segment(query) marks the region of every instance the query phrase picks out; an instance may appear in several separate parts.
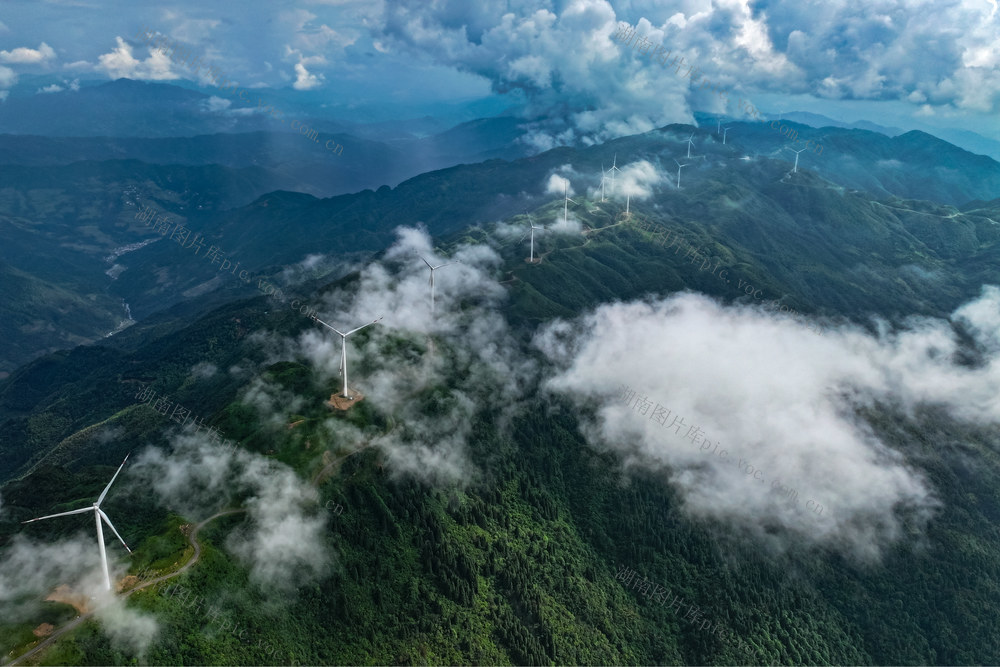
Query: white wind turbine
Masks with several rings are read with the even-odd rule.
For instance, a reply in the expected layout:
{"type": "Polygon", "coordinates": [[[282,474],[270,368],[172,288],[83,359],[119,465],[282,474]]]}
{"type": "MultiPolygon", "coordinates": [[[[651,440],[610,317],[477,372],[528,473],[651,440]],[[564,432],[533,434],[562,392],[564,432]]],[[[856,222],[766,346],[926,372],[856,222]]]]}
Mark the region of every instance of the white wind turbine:
{"type": "Polygon", "coordinates": [[[577,202],[568,197],[568,178],[564,184],[564,195],[565,199],[564,204],[564,224],[568,224],[568,203],[572,202],[577,205],[577,202]]]}
{"type": "Polygon", "coordinates": [[[695,133],[692,133],[688,139],[687,140],[688,145],[687,154],[687,158],[691,158],[691,149],[693,145],[693,137],[695,133]]]}
{"type": "Polygon", "coordinates": [[[615,173],[616,171],[620,172],[621,170],[617,168],[616,163],[616,154],[615,152],[613,166],[608,170],[611,174],[611,184],[612,194],[614,194],[615,188],[614,186],[615,182],[615,173]]]}
{"type": "Polygon", "coordinates": [[[805,148],[797,151],[789,147],[785,147],[790,150],[796,154],[795,162],[793,169],[793,173],[797,173],[797,166],[799,158],[800,153],[806,150],[805,148]]]}
{"type": "Polygon", "coordinates": [[[722,128],[723,130],[723,143],[725,146],[726,142],[726,138],[728,131],[728,129],[731,129],[731,127],[726,127],[728,128],[722,128]]]}
{"type": "Polygon", "coordinates": [[[430,293],[431,313],[433,316],[435,309],[435,290],[434,271],[450,264],[456,263],[456,261],[452,261],[441,264],[437,266],[432,266],[424,257],[419,256],[430,269],[430,279],[429,283],[430,287],[430,293]]]}
{"type": "Polygon", "coordinates": [[[342,339],[342,350],[340,370],[343,377],[343,392],[342,397],[350,399],[354,398],[348,394],[348,379],[347,366],[346,343],[347,337],[359,331],[380,321],[385,316],[381,316],[375,320],[369,323],[345,333],[340,331],[313,315],[311,318],[315,321],[325,326],[340,335],[342,339]]]}
{"type": "Polygon", "coordinates": [[[111,582],[105,547],[103,531],[101,523],[102,519],[107,524],[122,543],[131,555],[132,552],[114,527],[106,514],[100,507],[111,486],[127,461],[127,455],[111,480],[100,495],[96,502],[92,506],[70,511],[32,519],[21,523],[28,523],[63,516],[86,513],[93,511],[96,523],[100,557],[103,570],[105,586],[106,590],[111,591],[111,582]]]}
{"type": "Polygon", "coordinates": [[[679,164],[678,165],[677,184],[677,188],[680,189],[680,178],[681,170],[684,166],[688,166],[688,162],[683,164],[681,163],[675,159],[675,163],[679,164]]]}
{"type": "Polygon", "coordinates": [[[533,234],[535,230],[543,231],[545,227],[536,227],[530,217],[528,216],[530,228],[528,233],[521,237],[520,241],[523,241],[524,236],[530,236],[530,249],[529,262],[534,264],[533,251],[533,234]]]}

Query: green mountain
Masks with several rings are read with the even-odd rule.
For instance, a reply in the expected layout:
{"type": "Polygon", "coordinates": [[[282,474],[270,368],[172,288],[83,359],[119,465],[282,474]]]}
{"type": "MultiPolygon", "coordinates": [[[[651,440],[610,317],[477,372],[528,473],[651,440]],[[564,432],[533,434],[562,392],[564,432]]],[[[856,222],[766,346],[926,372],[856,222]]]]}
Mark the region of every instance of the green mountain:
{"type": "MultiPolygon", "coordinates": [[[[290,302],[299,298],[325,315],[368,286],[361,274],[282,285],[282,295],[239,298],[220,305],[207,293],[156,313],[108,340],[35,359],[0,384],[1,557],[22,551],[20,520],[90,504],[126,453],[150,444],[172,454],[131,468],[104,507],[135,551],[128,570],[145,580],[175,572],[200,546],[200,560],[182,575],[138,589],[125,603],[130,612],[157,618],[159,633],[133,645],[107,627],[146,628],[90,618],[44,651],[44,663],[259,664],[461,663],[466,664],[955,664],[991,662],[1000,652],[997,596],[1000,501],[997,428],[958,423],[932,406],[913,413],[890,402],[859,405],[857,419],[929,479],[941,504],[931,522],[905,516],[903,533],[875,562],[854,560],[835,544],[791,543],[777,550],[719,520],[693,518],[668,473],[632,467],[624,474],[620,454],[589,445],[580,428],[595,415],[543,387],[548,362],[530,342],[540,326],[606,303],[697,290],[731,304],[770,300],[813,316],[827,330],[853,322],[874,331],[868,317],[946,316],[997,277],[1000,201],[975,201],[961,207],[865,194],[775,159],[740,160],[735,148],[713,148],[712,158],[684,172],[684,189],[661,188],[623,215],[623,205],[574,194],[585,235],[555,232],[564,204],[532,193],[563,163],[588,173],[612,152],[665,164],[678,146],[672,129],[584,151],[558,150],[513,164],[496,161],[423,175],[398,187],[320,201],[288,193],[273,193],[204,227],[256,270],[320,247],[324,252],[381,251],[397,225],[421,221],[446,251],[492,247],[501,257],[491,274],[503,293],[470,285],[452,314],[459,324],[431,336],[405,328],[369,329],[350,339],[352,378],[370,394],[348,412],[331,411],[326,402],[340,387],[336,372],[319,367],[338,353],[309,338],[319,329],[290,302]],[[238,445],[223,487],[213,485],[221,454],[170,433],[171,417],[136,398],[145,387],[187,408],[238,445]],[[541,264],[525,262],[527,217],[509,215],[526,204],[546,231],[535,237],[541,264]],[[168,505],[157,495],[179,470],[186,473],[168,505]],[[283,516],[318,550],[302,552],[283,516]],[[291,573],[267,568],[268,557],[296,564],[291,573]],[[267,513],[264,497],[291,515],[267,513]],[[415,458],[423,446],[444,459],[415,458]],[[436,476],[423,466],[463,474],[436,476]],[[683,245],[664,244],[666,231],[683,245]]],[[[24,591],[25,612],[0,628],[4,655],[19,655],[39,641],[32,633],[44,622],[59,627],[75,615],[63,602],[38,603],[24,591]]],[[[49,543],[82,529],[70,521],[34,525],[30,538],[49,543]]],[[[399,272],[407,265],[390,251],[374,258],[399,272]]],[[[409,302],[385,302],[404,312],[409,302]]]]}

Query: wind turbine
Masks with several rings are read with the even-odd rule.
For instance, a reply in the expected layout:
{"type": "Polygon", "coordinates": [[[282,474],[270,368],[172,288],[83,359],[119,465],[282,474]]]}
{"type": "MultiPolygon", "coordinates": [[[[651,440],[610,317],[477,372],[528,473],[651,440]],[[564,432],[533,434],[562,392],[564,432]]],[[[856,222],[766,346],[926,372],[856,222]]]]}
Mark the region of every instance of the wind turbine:
{"type": "Polygon", "coordinates": [[[437,266],[432,266],[424,257],[419,256],[430,269],[430,279],[429,283],[431,292],[430,294],[431,310],[433,316],[435,309],[435,292],[434,271],[445,266],[455,263],[454,261],[444,263],[437,266]]]}
{"type": "Polygon", "coordinates": [[[677,188],[680,189],[680,178],[681,170],[684,166],[688,166],[688,163],[681,164],[680,162],[675,159],[675,163],[679,164],[678,165],[677,188]]]}
{"type": "Polygon", "coordinates": [[[790,150],[796,154],[795,163],[793,169],[793,173],[797,173],[797,166],[799,158],[799,154],[805,150],[805,148],[797,151],[789,147],[785,147],[790,150]]]}
{"type": "Polygon", "coordinates": [[[343,392],[342,397],[350,399],[354,398],[348,394],[347,360],[346,349],[346,341],[347,337],[359,331],[380,321],[385,316],[381,316],[375,320],[369,323],[345,333],[338,330],[327,323],[312,315],[311,318],[315,321],[325,326],[340,335],[342,339],[342,347],[341,364],[340,368],[343,378],[343,392]]]}
{"type": "Polygon", "coordinates": [[[693,143],[693,137],[695,133],[692,133],[690,137],[687,139],[688,147],[687,154],[687,158],[691,158],[691,150],[693,143]]]}
{"type": "Polygon", "coordinates": [[[575,205],[577,202],[568,197],[568,178],[564,185],[564,194],[565,198],[564,205],[564,224],[568,224],[568,203],[572,201],[575,205]]]}
{"type": "Polygon", "coordinates": [[[731,129],[731,127],[726,127],[728,128],[723,128],[723,143],[725,146],[726,142],[726,136],[728,132],[728,129],[731,129]]]}
{"type": "Polygon", "coordinates": [[[609,171],[611,174],[611,184],[612,194],[615,190],[614,186],[615,180],[615,173],[616,171],[620,172],[621,170],[617,168],[616,163],[616,154],[615,152],[613,165],[609,171]]]}
{"type": "Polygon", "coordinates": [[[718,135],[721,131],[721,119],[717,119],[717,133],[718,135]]]}
{"type": "Polygon", "coordinates": [[[541,231],[545,228],[541,227],[537,227],[532,224],[530,231],[530,255],[529,262],[534,263],[533,256],[533,233],[535,229],[541,231]]]}
{"type": "Polygon", "coordinates": [[[533,253],[533,234],[535,230],[543,231],[545,227],[536,227],[531,220],[529,215],[529,224],[530,226],[529,233],[522,236],[519,242],[523,240],[524,236],[530,236],[530,253],[529,262],[534,264],[533,253]]]}
{"type": "Polygon", "coordinates": [[[103,531],[101,523],[102,519],[107,524],[122,543],[131,555],[132,552],[114,527],[106,514],[100,507],[110,488],[128,459],[128,454],[109,483],[92,506],[32,519],[21,523],[28,523],[63,516],[86,513],[93,510],[96,524],[100,557],[102,565],[106,590],[111,591],[111,582],[105,547],[103,531]]]}

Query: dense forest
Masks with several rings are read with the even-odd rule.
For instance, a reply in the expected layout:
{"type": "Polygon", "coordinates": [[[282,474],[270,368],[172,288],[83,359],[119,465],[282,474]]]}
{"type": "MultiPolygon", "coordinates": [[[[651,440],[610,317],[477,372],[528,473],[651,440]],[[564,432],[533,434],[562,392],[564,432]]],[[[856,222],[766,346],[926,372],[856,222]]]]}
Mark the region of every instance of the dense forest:
{"type": "MultiPolygon", "coordinates": [[[[325,401],[340,385],[302,358],[276,359],[253,341],[260,328],[293,338],[314,325],[288,302],[354,286],[360,277],[354,273],[320,286],[288,286],[281,298],[261,295],[225,305],[189,323],[182,306],[101,344],[50,355],[24,367],[0,386],[3,469],[17,472],[4,485],[0,548],[11,549],[24,519],[95,498],[120,458],[149,444],[180,453],[179,428],[141,396],[145,386],[196,414],[240,449],[312,482],[319,495],[306,515],[322,522],[326,562],[304,564],[302,581],[288,587],[263,585],[232,553],[232,539],[250,526],[243,489],[221,498],[214,511],[194,516],[164,506],[140,486],[123,486],[105,505],[134,550],[124,588],[173,572],[192,557],[191,529],[217,511],[238,510],[206,522],[198,531],[201,559],[182,575],[139,589],[127,598],[128,608],[156,619],[158,632],[139,652],[91,618],[40,655],[41,664],[939,664],[990,663],[1000,654],[997,607],[1000,566],[998,431],[959,425],[931,408],[910,416],[893,405],[872,405],[863,416],[875,433],[928,475],[941,503],[925,529],[915,524],[877,563],[854,560],[835,547],[788,543],[776,549],[726,523],[692,517],[664,474],[624,467],[618,455],[587,444],[578,407],[534,383],[516,401],[502,391],[503,380],[492,376],[474,391],[469,377],[483,372],[453,339],[391,334],[379,339],[379,352],[415,369],[433,354],[447,370],[444,385],[415,385],[403,409],[362,401],[347,412],[331,411],[325,401]],[[468,413],[466,445],[473,472],[460,482],[396,471],[383,449],[345,440],[345,432],[367,441],[410,428],[408,414],[431,420],[451,414],[462,392],[493,395],[468,413]],[[281,424],[265,417],[242,389],[256,378],[275,388],[294,406],[281,424]],[[191,370],[202,364],[253,370],[200,377],[191,370]],[[128,436],[104,442],[94,431],[112,424],[128,436]]],[[[517,239],[499,246],[508,299],[502,313],[523,356],[545,364],[530,342],[535,327],[556,317],[572,317],[608,299],[670,293],[690,286],[729,302],[754,298],[662,243],[662,230],[672,230],[765,295],[834,325],[870,311],[943,314],[972,292],[982,266],[962,267],[951,251],[957,240],[893,217],[879,234],[849,223],[849,207],[800,205],[829,213],[801,238],[788,239],[780,260],[759,251],[782,229],[729,234],[740,222],[641,207],[628,219],[616,210],[579,212],[593,232],[585,239],[554,235],[545,241],[543,263],[527,264],[517,239]],[[959,288],[916,291],[897,277],[877,285],[838,277],[832,266],[862,251],[889,267],[899,261],[890,250],[903,237],[941,270],[953,271],[959,288]],[[807,262],[823,280],[808,280],[797,290],[791,278],[807,262]],[[829,255],[806,257],[820,236],[829,255]],[[846,234],[839,249],[826,246],[829,237],[846,234]]],[[[76,614],[66,603],[46,602],[26,621],[0,626],[3,653],[10,658],[31,647],[39,623],[64,624],[76,614]]],[[[996,234],[972,213],[964,233],[981,233],[978,253],[996,253],[996,234]]],[[[74,532],[74,527],[49,521],[32,529],[32,538],[51,541],[74,532]]],[[[476,228],[451,237],[444,247],[487,242],[488,231],[476,228]]],[[[351,371],[361,387],[378,365],[367,353],[351,371]]],[[[807,180],[801,197],[830,197],[807,180]]],[[[533,212],[555,220],[555,205],[533,212]]],[[[375,345],[363,332],[351,345],[375,345]]]]}

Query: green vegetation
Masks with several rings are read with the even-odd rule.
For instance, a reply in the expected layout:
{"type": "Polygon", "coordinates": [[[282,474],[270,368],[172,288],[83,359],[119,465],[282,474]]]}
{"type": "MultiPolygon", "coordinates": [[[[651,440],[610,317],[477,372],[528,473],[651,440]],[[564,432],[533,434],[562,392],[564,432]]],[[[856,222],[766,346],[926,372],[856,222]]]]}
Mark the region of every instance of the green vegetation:
{"type": "MultiPolygon", "coordinates": [[[[220,517],[201,531],[202,559],[174,580],[219,609],[215,614],[162,595],[166,582],[132,594],[127,604],[157,616],[161,631],[144,656],[132,656],[89,620],[43,655],[44,664],[377,664],[402,663],[523,664],[955,664],[992,662],[1000,652],[996,602],[1000,577],[1000,473],[995,433],[958,426],[931,411],[909,419],[886,407],[871,407],[865,417],[878,435],[926,471],[943,503],[926,534],[899,542],[879,565],[861,566],[825,549],[800,547],[778,556],[712,522],[691,520],[661,475],[633,473],[625,480],[615,457],[585,444],[570,404],[528,403],[508,424],[498,406],[475,413],[467,446],[479,473],[463,485],[430,484],[393,475],[375,446],[345,458],[319,487],[318,515],[328,500],[344,505],[343,515],[328,513],[326,543],[336,557],[327,575],[284,596],[260,590],[226,549],[226,535],[249,520],[243,515],[220,517]],[[669,589],[750,647],[697,630],[682,614],[622,586],[614,574],[624,564],[669,589]]],[[[139,330],[148,341],[94,346],[51,355],[20,369],[0,387],[0,469],[5,472],[0,548],[10,547],[24,517],[90,502],[106,481],[109,461],[120,457],[98,438],[101,428],[123,427],[130,447],[164,444],[165,418],[133,399],[141,382],[193,409],[244,448],[286,463],[308,481],[323,467],[323,451],[341,454],[321,424],[335,418],[374,434],[395,428],[367,399],[348,413],[331,413],[323,403],[337,387],[322,384],[302,359],[274,362],[246,338],[263,327],[293,337],[312,323],[260,296],[224,306],[194,321],[162,320],[139,330]],[[289,425],[264,424],[251,406],[235,399],[246,382],[222,371],[195,382],[190,368],[206,362],[220,369],[260,366],[259,377],[306,400],[289,425]]],[[[751,198],[747,189],[714,184],[637,208],[640,215],[673,229],[773,298],[804,312],[861,319],[870,312],[944,314],[972,294],[998,264],[997,204],[981,204],[965,213],[895,200],[881,206],[840,192],[808,174],[780,192],[753,195],[766,211],[777,211],[773,202],[795,200],[805,219],[776,213],[767,225],[721,203],[751,198]],[[710,216],[689,213],[699,195],[710,216]],[[940,213],[936,223],[915,220],[940,213]]],[[[553,317],[573,315],[611,298],[630,299],[692,287],[726,300],[746,300],[735,289],[654,242],[653,234],[582,209],[577,215],[601,230],[582,237],[547,235],[537,239],[545,260],[534,266],[524,263],[525,248],[511,243],[501,248],[510,300],[504,315],[524,334],[553,317]]],[[[179,568],[193,552],[180,527],[206,517],[177,517],[146,498],[108,498],[109,510],[124,535],[142,535],[131,570],[179,568]]],[[[29,626],[0,623],[1,651],[25,646],[29,626]]],[[[442,392],[428,389],[411,397],[427,415],[441,409],[442,392]]],[[[387,344],[396,356],[421,357],[423,344],[394,337],[387,344]]],[[[66,608],[48,602],[32,621],[66,622],[66,608]]],[[[70,534],[75,527],[51,524],[33,533],[39,540],[70,534]]]]}

